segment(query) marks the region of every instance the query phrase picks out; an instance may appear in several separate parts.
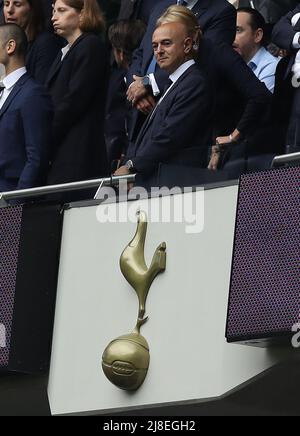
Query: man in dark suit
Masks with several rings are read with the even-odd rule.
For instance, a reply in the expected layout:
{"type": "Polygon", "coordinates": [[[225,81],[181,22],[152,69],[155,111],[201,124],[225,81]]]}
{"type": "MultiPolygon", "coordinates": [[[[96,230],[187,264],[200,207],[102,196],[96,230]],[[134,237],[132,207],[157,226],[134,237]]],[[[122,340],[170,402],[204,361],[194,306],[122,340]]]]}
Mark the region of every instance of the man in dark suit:
{"type": "Polygon", "coordinates": [[[202,168],[206,165],[208,148],[210,144],[212,132],[212,118],[213,100],[209,83],[207,79],[196,64],[194,59],[197,53],[200,36],[199,30],[197,31],[197,18],[186,8],[174,6],[175,9],[183,9],[186,18],[179,22],[170,22],[162,21],[153,34],[152,42],[157,63],[169,75],[169,82],[166,89],[158,103],[144,124],[135,144],[135,149],[128,151],[125,164],[114,174],[124,175],[134,171],[146,177],[156,172],[161,163],[179,165],[183,167],[197,167],[202,168]]]}
{"type": "Polygon", "coordinates": [[[283,149],[283,131],[282,126],[277,124],[276,120],[271,118],[271,95],[265,86],[255,75],[240,56],[226,44],[214,44],[204,38],[200,51],[199,61],[207,71],[213,81],[216,92],[216,102],[214,126],[214,140],[209,168],[213,170],[221,168],[227,173],[230,178],[238,178],[242,172],[261,170],[270,167],[274,154],[281,154],[283,149]]]}
{"type": "Polygon", "coordinates": [[[299,114],[300,106],[300,47],[300,4],[295,9],[286,15],[275,25],[272,36],[274,43],[281,48],[285,49],[290,53],[289,60],[280,61],[280,72],[283,66],[285,70],[281,76],[281,80],[277,83],[284,100],[286,112],[290,117],[286,141],[286,152],[296,152],[300,151],[300,118],[299,114]],[[289,96],[289,102],[286,97],[286,96],[289,96]]]}
{"type": "Polygon", "coordinates": [[[6,75],[0,88],[0,191],[30,188],[42,183],[46,175],[48,163],[48,154],[51,141],[52,119],[53,113],[51,99],[42,87],[30,78],[26,71],[25,64],[25,57],[27,46],[27,40],[24,31],[15,24],[0,25],[0,61],[5,67],[6,75]]]}
{"type": "Polygon", "coordinates": [[[159,0],[121,0],[121,6],[119,14],[118,19],[140,19],[147,24],[154,7],[161,1],[159,0]]]}
{"type": "Polygon", "coordinates": [[[253,7],[261,13],[264,17],[267,23],[275,24],[279,19],[289,11],[297,6],[298,0],[251,0],[253,1],[247,0],[239,0],[239,7],[253,7]]]}
{"type": "MultiPolygon", "coordinates": [[[[177,3],[173,0],[161,0],[154,10],[150,18],[145,36],[139,48],[135,51],[130,69],[127,75],[128,99],[134,107],[144,114],[148,114],[152,110],[155,105],[155,97],[158,97],[165,86],[168,77],[165,71],[161,70],[153,58],[152,37],[158,19],[170,5],[177,3]]],[[[235,37],[236,23],[236,9],[226,0],[190,0],[184,4],[193,11],[205,37],[215,42],[227,42],[231,45],[235,37]]],[[[131,143],[135,141],[138,132],[141,126],[142,118],[135,112],[132,117],[132,124],[129,130],[131,143]]]]}
{"type": "Polygon", "coordinates": [[[295,9],[289,12],[279,20],[279,21],[275,26],[273,31],[272,38],[275,44],[276,44],[281,48],[294,51],[299,49],[299,41],[300,21],[298,16],[297,18],[297,14],[300,13],[300,3],[295,9]],[[292,21],[295,15],[296,19],[294,23],[292,21]]]}

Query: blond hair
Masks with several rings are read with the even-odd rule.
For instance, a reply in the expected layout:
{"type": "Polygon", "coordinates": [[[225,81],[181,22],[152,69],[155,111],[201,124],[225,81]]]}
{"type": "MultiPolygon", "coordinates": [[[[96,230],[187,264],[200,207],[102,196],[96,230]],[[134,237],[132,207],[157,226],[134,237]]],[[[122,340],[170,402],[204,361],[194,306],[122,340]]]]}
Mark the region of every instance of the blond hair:
{"type": "Polygon", "coordinates": [[[202,32],[197,19],[195,15],[189,9],[184,6],[176,5],[172,5],[165,11],[161,17],[157,20],[156,27],[159,27],[164,24],[171,23],[182,23],[185,27],[187,31],[188,37],[192,38],[193,42],[193,50],[195,55],[198,51],[199,46],[202,39],[202,32]]]}

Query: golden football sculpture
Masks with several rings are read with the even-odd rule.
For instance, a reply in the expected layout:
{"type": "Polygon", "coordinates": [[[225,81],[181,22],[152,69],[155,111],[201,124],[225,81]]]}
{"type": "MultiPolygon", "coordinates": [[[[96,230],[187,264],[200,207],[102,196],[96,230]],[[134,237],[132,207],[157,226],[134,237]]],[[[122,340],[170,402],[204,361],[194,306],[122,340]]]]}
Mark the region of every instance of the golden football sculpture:
{"type": "Polygon", "coordinates": [[[107,346],[102,357],[102,367],[106,376],[113,384],[122,389],[127,390],[136,390],[141,386],[145,379],[149,367],[150,359],[149,346],[146,340],[140,333],[141,326],[149,319],[145,315],[146,300],[152,283],[156,276],[166,268],[166,245],[164,242],[159,245],[153,256],[151,266],[148,268],[145,262],[144,251],[145,241],[147,229],[147,216],[145,212],[139,210],[137,230],[135,236],[122,253],[120,260],[120,267],[123,275],[136,292],[139,302],[139,307],[137,323],[132,333],[118,337],[107,346]]]}

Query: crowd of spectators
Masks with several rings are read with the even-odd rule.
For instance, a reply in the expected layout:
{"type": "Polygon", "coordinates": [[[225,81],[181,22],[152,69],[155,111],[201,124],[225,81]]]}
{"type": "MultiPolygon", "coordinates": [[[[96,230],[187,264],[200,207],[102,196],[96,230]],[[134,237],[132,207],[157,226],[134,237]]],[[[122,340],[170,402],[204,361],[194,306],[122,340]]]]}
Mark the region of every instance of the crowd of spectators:
{"type": "Polygon", "coordinates": [[[28,188],[44,184],[51,185],[114,175],[139,174],[139,183],[157,185],[161,173],[175,185],[203,183],[222,174],[223,178],[238,178],[243,172],[267,169],[276,154],[300,151],[300,90],[300,5],[298,1],[198,0],[5,0],[0,2],[0,156],[0,191],[28,188]]]}

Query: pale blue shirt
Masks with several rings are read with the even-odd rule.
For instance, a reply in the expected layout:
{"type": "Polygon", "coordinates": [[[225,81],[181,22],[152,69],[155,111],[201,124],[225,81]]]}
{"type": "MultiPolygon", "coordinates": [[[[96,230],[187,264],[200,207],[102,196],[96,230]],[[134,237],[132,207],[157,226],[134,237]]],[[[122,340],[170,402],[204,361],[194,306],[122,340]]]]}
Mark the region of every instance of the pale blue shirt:
{"type": "Polygon", "coordinates": [[[262,46],[255,55],[250,61],[248,65],[252,70],[258,79],[265,84],[269,91],[274,92],[275,82],[275,75],[277,66],[280,59],[275,57],[270,53],[262,46]]]}

